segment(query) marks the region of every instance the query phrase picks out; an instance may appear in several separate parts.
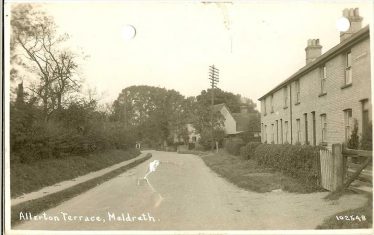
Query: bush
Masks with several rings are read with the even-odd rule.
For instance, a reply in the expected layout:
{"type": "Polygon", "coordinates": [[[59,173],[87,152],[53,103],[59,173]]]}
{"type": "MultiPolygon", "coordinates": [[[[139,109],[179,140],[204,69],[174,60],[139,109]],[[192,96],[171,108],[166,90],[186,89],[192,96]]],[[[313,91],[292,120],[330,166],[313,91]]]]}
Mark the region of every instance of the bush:
{"type": "Polygon", "coordinates": [[[247,160],[253,157],[255,152],[255,149],[262,143],[258,142],[250,142],[240,148],[240,155],[243,159],[247,160]]]}
{"type": "Polygon", "coordinates": [[[319,153],[320,147],[315,146],[301,145],[283,145],[261,144],[255,149],[254,158],[259,164],[279,170],[283,173],[292,177],[296,178],[305,183],[317,187],[319,186],[320,178],[320,164],[319,153]]]}
{"type": "Polygon", "coordinates": [[[227,152],[233,155],[238,156],[240,153],[240,148],[244,145],[245,145],[244,141],[240,138],[229,138],[225,140],[225,142],[224,147],[227,152]]]}
{"type": "Polygon", "coordinates": [[[372,124],[370,121],[367,129],[363,130],[363,132],[361,142],[361,149],[366,150],[372,150],[372,124]]]}

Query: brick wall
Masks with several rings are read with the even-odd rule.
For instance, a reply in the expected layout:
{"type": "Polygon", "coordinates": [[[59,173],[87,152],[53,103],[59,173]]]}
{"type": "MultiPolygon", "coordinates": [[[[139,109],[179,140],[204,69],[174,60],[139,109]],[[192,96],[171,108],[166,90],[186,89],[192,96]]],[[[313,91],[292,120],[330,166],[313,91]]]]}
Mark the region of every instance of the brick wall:
{"type": "MultiPolygon", "coordinates": [[[[369,103],[369,118],[371,121],[371,87],[370,64],[370,40],[367,38],[349,47],[338,55],[332,58],[325,63],[327,75],[325,86],[326,95],[321,95],[321,69],[323,64],[304,75],[299,77],[300,91],[300,103],[296,104],[296,83],[293,81],[287,84],[288,92],[288,107],[284,108],[284,88],[278,90],[273,93],[273,103],[274,111],[271,110],[271,95],[264,97],[261,102],[261,114],[262,142],[267,141],[269,144],[272,140],[271,126],[274,125],[274,143],[281,143],[281,126],[280,121],[282,118],[283,132],[283,142],[291,143],[291,125],[290,121],[292,121],[292,143],[297,143],[297,130],[296,119],[300,119],[301,138],[300,143],[304,144],[308,138],[309,143],[313,144],[313,117],[312,112],[315,113],[316,144],[318,145],[322,141],[321,114],[326,114],[327,118],[327,130],[326,141],[329,146],[333,143],[342,143],[345,139],[344,116],[344,110],[348,109],[352,109],[352,120],[357,119],[359,126],[359,133],[362,133],[362,100],[367,99],[369,103]],[[352,59],[352,85],[347,87],[343,88],[345,76],[346,51],[351,51],[352,59]],[[286,139],[285,121],[288,121],[288,138],[286,139]],[[307,137],[306,139],[305,116],[307,120],[307,137]],[[278,142],[277,139],[277,131],[276,124],[278,119],[278,142]],[[264,133],[265,125],[267,126],[267,134],[264,133]],[[292,104],[292,120],[290,120],[291,114],[291,106],[292,104]],[[290,86],[291,88],[291,105],[290,102],[290,86]]],[[[353,130],[353,122],[351,125],[353,130]]]]}

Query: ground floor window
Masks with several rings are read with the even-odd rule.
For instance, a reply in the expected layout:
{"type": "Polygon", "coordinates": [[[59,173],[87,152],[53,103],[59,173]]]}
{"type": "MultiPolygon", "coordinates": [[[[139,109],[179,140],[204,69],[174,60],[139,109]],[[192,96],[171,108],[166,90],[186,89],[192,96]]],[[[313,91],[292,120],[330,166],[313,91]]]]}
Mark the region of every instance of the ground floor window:
{"type": "Polygon", "coordinates": [[[348,110],[344,110],[344,119],[345,135],[345,142],[348,142],[350,138],[352,129],[352,109],[346,109],[348,110]]]}
{"type": "Polygon", "coordinates": [[[326,114],[322,114],[321,117],[321,129],[322,139],[321,139],[323,143],[327,142],[327,118],[326,114]]]}

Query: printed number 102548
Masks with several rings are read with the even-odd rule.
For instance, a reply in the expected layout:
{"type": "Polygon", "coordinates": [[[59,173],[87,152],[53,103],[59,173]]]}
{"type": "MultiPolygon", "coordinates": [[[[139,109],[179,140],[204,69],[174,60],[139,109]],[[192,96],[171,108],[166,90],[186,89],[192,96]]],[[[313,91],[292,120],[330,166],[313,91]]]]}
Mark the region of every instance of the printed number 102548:
{"type": "Polygon", "coordinates": [[[339,221],[366,221],[366,219],[365,215],[360,215],[362,216],[356,215],[349,215],[351,216],[345,215],[344,216],[342,215],[338,216],[336,216],[336,219],[339,221]]]}

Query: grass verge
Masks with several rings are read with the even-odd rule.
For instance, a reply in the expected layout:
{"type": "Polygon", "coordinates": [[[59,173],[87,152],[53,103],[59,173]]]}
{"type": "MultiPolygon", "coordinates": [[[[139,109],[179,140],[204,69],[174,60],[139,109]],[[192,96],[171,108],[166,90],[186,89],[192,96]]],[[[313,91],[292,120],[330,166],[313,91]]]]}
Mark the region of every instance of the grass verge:
{"type": "Polygon", "coordinates": [[[11,197],[13,198],[23,194],[35,191],[47,186],[53,185],[59,182],[72,179],[110,166],[134,158],[140,154],[139,150],[133,149],[128,151],[120,150],[111,150],[106,152],[87,155],[88,156],[72,156],[64,158],[54,159],[46,159],[29,163],[10,163],[10,181],[11,197]]]}
{"type": "Polygon", "coordinates": [[[217,153],[204,156],[202,158],[207,166],[224,178],[236,185],[247,190],[263,193],[278,189],[281,189],[285,191],[299,193],[310,193],[322,190],[310,185],[306,185],[291,177],[283,175],[282,173],[278,172],[271,168],[266,168],[257,164],[257,162],[253,160],[244,160],[237,156],[231,155],[224,151],[221,151],[217,153]]]}
{"type": "Polygon", "coordinates": [[[56,207],[63,202],[72,198],[96,186],[121,174],[129,169],[134,167],[151,158],[152,156],[149,152],[145,157],[137,160],[127,165],[110,172],[101,176],[87,181],[79,184],[72,187],[38,199],[33,200],[16,205],[11,208],[11,226],[14,226],[20,223],[19,216],[19,212],[30,212],[35,215],[36,215],[50,208],[56,207]]]}
{"type": "Polygon", "coordinates": [[[317,226],[317,229],[353,229],[372,228],[372,213],[373,209],[372,200],[372,193],[366,196],[368,199],[366,204],[362,207],[355,209],[347,210],[336,214],[325,219],[322,225],[317,226]],[[362,216],[366,219],[364,221],[362,216]],[[354,220],[350,217],[353,216],[354,220]],[[347,216],[348,218],[350,220],[347,220],[347,216]]]}

